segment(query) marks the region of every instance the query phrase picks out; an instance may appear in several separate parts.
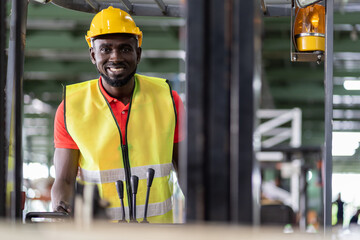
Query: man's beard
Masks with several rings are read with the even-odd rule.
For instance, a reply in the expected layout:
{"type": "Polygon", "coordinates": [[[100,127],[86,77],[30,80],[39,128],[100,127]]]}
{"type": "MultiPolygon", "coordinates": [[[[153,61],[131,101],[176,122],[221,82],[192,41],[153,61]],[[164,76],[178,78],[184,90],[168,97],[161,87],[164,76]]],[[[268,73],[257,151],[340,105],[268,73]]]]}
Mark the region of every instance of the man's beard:
{"type": "Polygon", "coordinates": [[[121,87],[127,84],[132,78],[136,72],[136,67],[135,70],[127,76],[124,78],[120,80],[115,78],[111,78],[101,73],[100,74],[102,78],[103,79],[104,79],[106,83],[113,87],[121,87]]]}

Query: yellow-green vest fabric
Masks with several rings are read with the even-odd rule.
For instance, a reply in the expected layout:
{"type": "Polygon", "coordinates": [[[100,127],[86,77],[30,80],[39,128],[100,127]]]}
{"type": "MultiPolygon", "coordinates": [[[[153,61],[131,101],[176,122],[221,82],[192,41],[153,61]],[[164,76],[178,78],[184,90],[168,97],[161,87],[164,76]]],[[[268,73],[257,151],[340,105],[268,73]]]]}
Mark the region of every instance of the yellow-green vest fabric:
{"type": "Polygon", "coordinates": [[[149,77],[135,74],[135,86],[129,109],[126,134],[127,143],[122,143],[121,132],[110,106],[101,92],[98,79],[66,86],[64,101],[65,125],[68,132],[78,146],[80,151],[79,165],[80,169],[80,179],[86,183],[94,183],[98,184],[100,196],[109,201],[111,205],[107,211],[113,220],[121,219],[120,201],[114,184],[118,180],[124,180],[124,200],[127,220],[129,216],[128,198],[126,188],[124,163],[128,157],[131,171],[131,175],[139,176],[139,184],[137,196],[137,219],[142,220],[147,188],[146,172],[149,167],[155,169],[155,177],[151,188],[148,211],[148,222],[168,223],[173,221],[172,210],[172,183],[171,178],[174,132],[176,121],[176,113],[170,87],[165,79],[149,77]]]}

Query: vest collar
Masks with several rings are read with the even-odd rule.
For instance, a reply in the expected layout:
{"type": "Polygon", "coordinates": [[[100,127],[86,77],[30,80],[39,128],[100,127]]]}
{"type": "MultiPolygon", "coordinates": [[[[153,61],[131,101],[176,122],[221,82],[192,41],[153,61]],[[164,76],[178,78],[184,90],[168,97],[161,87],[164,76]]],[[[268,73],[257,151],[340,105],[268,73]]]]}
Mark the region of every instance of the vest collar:
{"type": "Polygon", "coordinates": [[[99,81],[100,90],[105,97],[108,102],[110,103],[116,100],[114,99],[116,98],[111,97],[105,90],[102,84],[101,77],[100,75],[98,82],[99,81]]]}
{"type": "Polygon", "coordinates": [[[120,103],[123,109],[122,110],[122,111],[127,110],[128,110],[129,106],[129,104],[125,105],[122,102],[111,96],[107,93],[102,84],[101,77],[101,75],[98,80],[99,82],[100,90],[104,96],[108,103],[113,103],[111,102],[120,103]]]}

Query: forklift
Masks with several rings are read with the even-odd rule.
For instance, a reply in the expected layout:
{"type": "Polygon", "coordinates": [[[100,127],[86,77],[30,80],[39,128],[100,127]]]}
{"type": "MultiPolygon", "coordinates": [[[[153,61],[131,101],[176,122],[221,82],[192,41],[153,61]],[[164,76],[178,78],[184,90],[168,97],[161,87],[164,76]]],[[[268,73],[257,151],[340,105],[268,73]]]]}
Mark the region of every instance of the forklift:
{"type": "MultiPolygon", "coordinates": [[[[333,0],[283,0],[231,1],[215,0],[211,1],[147,0],[36,0],[44,4],[54,4],[60,7],[93,14],[111,6],[119,8],[135,16],[147,16],[178,17],[186,19],[186,68],[187,90],[186,106],[188,114],[187,119],[187,139],[180,154],[180,181],[184,183],[186,200],[186,222],[191,223],[200,221],[234,223],[256,226],[260,225],[260,192],[261,184],[260,167],[254,154],[262,151],[260,145],[255,144],[260,140],[253,134],[257,126],[255,114],[258,109],[259,89],[255,87],[261,82],[261,56],[261,21],[262,17],[291,16],[290,26],[295,35],[290,39],[291,45],[290,61],[312,61],[325,63],[325,143],[323,163],[324,169],[324,231],[331,231],[331,188],[332,158],[331,154],[332,130],[331,126],[332,112],[332,68],[333,0]],[[298,23],[301,16],[310,12],[315,16],[310,21],[320,32],[308,32],[298,23]],[[320,9],[318,16],[306,8],[320,9]],[[242,34],[245,28],[248,34],[242,34]],[[222,113],[217,113],[220,108],[222,113]]],[[[0,44],[1,86],[0,110],[3,129],[1,133],[0,168],[0,217],[18,222],[23,222],[24,193],[22,191],[22,166],[23,162],[22,149],[22,121],[24,52],[26,47],[26,38],[27,0],[12,0],[8,51],[6,51],[6,1],[0,2],[1,38],[0,44]]],[[[27,220],[39,217],[68,218],[62,213],[29,213],[27,220]]],[[[121,191],[119,186],[119,195],[121,201],[121,191]]],[[[95,209],[103,209],[100,205],[95,209]]],[[[95,191],[94,197],[98,201],[95,191]]]]}

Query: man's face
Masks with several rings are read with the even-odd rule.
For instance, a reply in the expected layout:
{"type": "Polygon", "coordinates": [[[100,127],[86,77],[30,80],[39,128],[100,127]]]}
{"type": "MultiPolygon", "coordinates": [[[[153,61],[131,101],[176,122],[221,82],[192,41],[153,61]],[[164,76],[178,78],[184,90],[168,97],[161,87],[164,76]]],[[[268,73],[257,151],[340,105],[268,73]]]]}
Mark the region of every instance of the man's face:
{"type": "Polygon", "coordinates": [[[109,34],[107,35],[103,35],[94,40],[93,41],[93,45],[90,49],[91,60],[98,70],[103,79],[111,86],[115,87],[119,87],[123,86],[131,80],[136,71],[137,65],[140,61],[141,53],[141,48],[137,48],[137,41],[135,38],[125,34],[109,34]]]}

